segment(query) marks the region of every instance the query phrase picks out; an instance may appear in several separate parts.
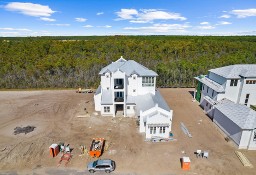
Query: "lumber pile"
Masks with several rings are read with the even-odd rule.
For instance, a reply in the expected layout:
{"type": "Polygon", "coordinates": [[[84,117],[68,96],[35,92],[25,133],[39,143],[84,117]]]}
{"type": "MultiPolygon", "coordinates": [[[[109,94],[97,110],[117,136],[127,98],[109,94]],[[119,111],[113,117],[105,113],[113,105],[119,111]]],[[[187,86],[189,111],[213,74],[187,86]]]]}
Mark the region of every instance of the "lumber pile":
{"type": "Polygon", "coordinates": [[[253,166],[250,162],[245,156],[244,154],[238,151],[235,151],[235,153],[243,165],[243,166],[253,168],[253,166]]]}

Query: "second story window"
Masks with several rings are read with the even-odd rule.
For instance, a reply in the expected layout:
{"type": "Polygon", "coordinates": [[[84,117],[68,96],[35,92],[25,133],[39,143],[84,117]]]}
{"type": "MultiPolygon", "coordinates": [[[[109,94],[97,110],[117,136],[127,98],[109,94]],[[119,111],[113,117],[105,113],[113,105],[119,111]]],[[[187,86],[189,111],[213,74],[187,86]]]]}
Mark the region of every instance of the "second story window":
{"type": "Polygon", "coordinates": [[[236,79],[231,79],[230,84],[230,86],[237,86],[238,80],[236,79]]]}
{"type": "Polygon", "coordinates": [[[142,87],[153,86],[154,86],[154,77],[142,77],[142,87]]]}
{"type": "Polygon", "coordinates": [[[214,95],[214,90],[212,90],[212,98],[214,95]]]}
{"type": "Polygon", "coordinates": [[[246,94],[245,101],[245,105],[247,106],[249,99],[250,94],[246,94]]]}

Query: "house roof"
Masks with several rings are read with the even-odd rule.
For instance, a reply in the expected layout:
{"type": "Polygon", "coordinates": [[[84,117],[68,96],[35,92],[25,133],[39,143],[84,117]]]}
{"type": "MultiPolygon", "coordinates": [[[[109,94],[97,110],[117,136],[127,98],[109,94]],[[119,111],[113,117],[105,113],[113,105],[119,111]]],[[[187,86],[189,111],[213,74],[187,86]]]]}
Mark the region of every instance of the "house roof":
{"type": "Polygon", "coordinates": [[[101,104],[113,104],[112,99],[112,90],[108,89],[110,90],[104,90],[103,88],[102,93],[102,97],[101,104]]]}
{"type": "Polygon", "coordinates": [[[127,99],[127,104],[136,104],[137,115],[138,113],[139,115],[140,109],[143,112],[152,108],[156,106],[156,104],[161,108],[167,111],[170,111],[170,108],[158,90],[156,90],[155,95],[148,93],[144,95],[132,96],[128,96],[127,99]]]}
{"type": "Polygon", "coordinates": [[[256,111],[253,110],[246,106],[241,104],[237,104],[227,99],[222,99],[216,106],[215,104],[215,108],[225,115],[227,117],[236,124],[242,129],[252,129],[256,128],[256,111]]]}
{"type": "Polygon", "coordinates": [[[97,95],[101,93],[101,85],[99,85],[95,93],[95,95],[97,95]]]}
{"type": "Polygon", "coordinates": [[[206,76],[199,76],[194,78],[197,79],[199,81],[212,89],[217,92],[225,92],[224,87],[218,83],[210,79],[206,76]]]}
{"type": "Polygon", "coordinates": [[[159,75],[155,72],[138,63],[133,60],[126,60],[121,57],[121,58],[114,62],[113,62],[107,66],[102,69],[99,74],[101,75],[107,72],[117,72],[115,71],[119,70],[123,72],[128,76],[129,76],[135,73],[139,75],[140,76],[157,76],[159,75]]]}
{"type": "Polygon", "coordinates": [[[211,72],[226,78],[240,78],[241,76],[244,77],[256,77],[256,64],[238,64],[236,65],[232,65],[218,68],[214,69],[210,69],[209,72],[211,72]]]}

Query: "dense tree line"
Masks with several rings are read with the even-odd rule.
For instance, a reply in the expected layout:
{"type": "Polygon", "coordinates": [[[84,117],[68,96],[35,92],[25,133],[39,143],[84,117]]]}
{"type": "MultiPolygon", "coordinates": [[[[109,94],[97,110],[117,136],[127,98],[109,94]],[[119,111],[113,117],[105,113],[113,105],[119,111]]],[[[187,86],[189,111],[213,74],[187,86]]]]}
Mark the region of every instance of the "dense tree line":
{"type": "Polygon", "coordinates": [[[157,82],[157,86],[178,87],[193,87],[195,82],[193,77],[202,74],[207,74],[207,70],[218,67],[233,64],[247,64],[256,63],[256,36],[232,36],[228,37],[204,36],[106,36],[102,37],[96,36],[76,37],[78,36],[63,37],[37,37],[15,38],[0,38],[0,88],[55,88],[80,87],[96,88],[100,81],[99,70],[122,56],[127,59],[132,59],[157,72],[159,76],[157,82]]]}

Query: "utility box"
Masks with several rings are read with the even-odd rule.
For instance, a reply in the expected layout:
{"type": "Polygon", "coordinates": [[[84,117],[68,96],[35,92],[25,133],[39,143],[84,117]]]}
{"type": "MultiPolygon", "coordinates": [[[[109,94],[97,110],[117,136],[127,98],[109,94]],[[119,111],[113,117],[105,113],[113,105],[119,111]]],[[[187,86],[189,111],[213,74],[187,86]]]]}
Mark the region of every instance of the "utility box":
{"type": "Polygon", "coordinates": [[[49,148],[50,153],[51,157],[54,157],[58,155],[59,151],[60,151],[59,146],[58,144],[52,144],[49,148]]]}
{"type": "Polygon", "coordinates": [[[182,157],[181,164],[181,168],[184,170],[190,170],[190,164],[191,162],[189,157],[182,157]]]}

